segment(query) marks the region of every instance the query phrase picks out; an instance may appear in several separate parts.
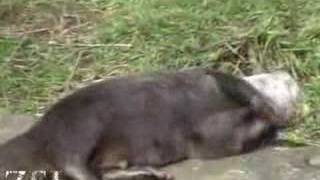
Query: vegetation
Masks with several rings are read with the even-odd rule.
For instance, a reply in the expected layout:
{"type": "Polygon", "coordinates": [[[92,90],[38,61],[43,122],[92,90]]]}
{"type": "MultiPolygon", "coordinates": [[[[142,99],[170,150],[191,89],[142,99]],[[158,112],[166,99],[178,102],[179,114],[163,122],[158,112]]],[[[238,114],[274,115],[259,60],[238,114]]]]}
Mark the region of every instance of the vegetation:
{"type": "Polygon", "coordinates": [[[0,110],[17,113],[39,113],[59,97],[82,84],[105,77],[134,72],[179,69],[198,66],[222,69],[237,74],[249,74],[282,69],[290,72],[303,86],[305,95],[304,110],[300,118],[304,121],[291,130],[288,134],[291,139],[315,144],[320,143],[320,115],[319,111],[320,97],[320,7],[319,1],[296,0],[113,0],[1,0],[0,7],[0,110]]]}

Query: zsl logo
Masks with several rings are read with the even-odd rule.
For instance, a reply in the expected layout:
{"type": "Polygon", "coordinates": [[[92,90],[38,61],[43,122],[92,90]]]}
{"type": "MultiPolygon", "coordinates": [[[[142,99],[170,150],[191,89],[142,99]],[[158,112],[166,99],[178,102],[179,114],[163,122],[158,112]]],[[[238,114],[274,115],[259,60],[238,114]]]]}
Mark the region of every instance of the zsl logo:
{"type": "Polygon", "coordinates": [[[35,171],[31,171],[33,172],[27,171],[18,171],[11,170],[7,171],[1,172],[0,177],[1,180],[60,180],[60,175],[59,171],[41,171],[43,170],[35,171]]]}

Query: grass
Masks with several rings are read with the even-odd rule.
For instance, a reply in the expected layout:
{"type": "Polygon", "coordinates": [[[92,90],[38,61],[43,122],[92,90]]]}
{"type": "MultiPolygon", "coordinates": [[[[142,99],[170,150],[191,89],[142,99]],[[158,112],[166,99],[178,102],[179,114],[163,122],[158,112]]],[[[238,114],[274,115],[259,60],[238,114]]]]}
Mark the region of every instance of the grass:
{"type": "Polygon", "coordinates": [[[14,113],[37,113],[41,112],[63,94],[77,87],[83,83],[104,77],[135,72],[141,72],[194,67],[208,67],[225,70],[237,74],[249,74],[283,69],[291,73],[303,86],[305,95],[303,123],[289,132],[289,138],[316,143],[320,143],[320,112],[313,112],[320,108],[320,5],[317,1],[297,0],[161,0],[71,0],[67,1],[59,0],[46,1],[42,0],[1,0],[0,7],[0,109],[14,113]]]}

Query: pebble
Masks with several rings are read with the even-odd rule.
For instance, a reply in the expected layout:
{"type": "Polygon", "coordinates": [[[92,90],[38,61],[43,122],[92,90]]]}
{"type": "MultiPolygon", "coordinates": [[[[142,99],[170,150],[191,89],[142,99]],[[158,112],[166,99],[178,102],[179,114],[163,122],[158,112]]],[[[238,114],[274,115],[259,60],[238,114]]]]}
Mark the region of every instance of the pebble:
{"type": "Polygon", "coordinates": [[[319,167],[320,169],[320,155],[318,155],[310,157],[310,159],[308,161],[309,165],[316,167],[319,167]]]}

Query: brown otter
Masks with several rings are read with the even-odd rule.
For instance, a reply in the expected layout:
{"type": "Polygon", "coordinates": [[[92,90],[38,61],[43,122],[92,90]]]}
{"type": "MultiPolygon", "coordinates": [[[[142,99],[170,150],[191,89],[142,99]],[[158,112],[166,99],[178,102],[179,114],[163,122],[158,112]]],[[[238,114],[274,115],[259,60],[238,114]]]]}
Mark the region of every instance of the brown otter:
{"type": "Polygon", "coordinates": [[[38,123],[27,132],[11,140],[0,147],[0,170],[60,170],[68,177],[75,180],[94,180],[101,179],[104,172],[115,172],[104,175],[105,179],[132,177],[146,175],[167,179],[171,177],[147,167],[157,167],[189,158],[218,158],[248,152],[273,139],[278,129],[283,127],[288,123],[277,112],[269,99],[244,80],[228,74],[201,69],[196,69],[176,72],[158,73],[113,78],[83,88],[64,98],[50,108],[38,123]],[[126,175],[116,168],[129,167],[126,175]]]}

